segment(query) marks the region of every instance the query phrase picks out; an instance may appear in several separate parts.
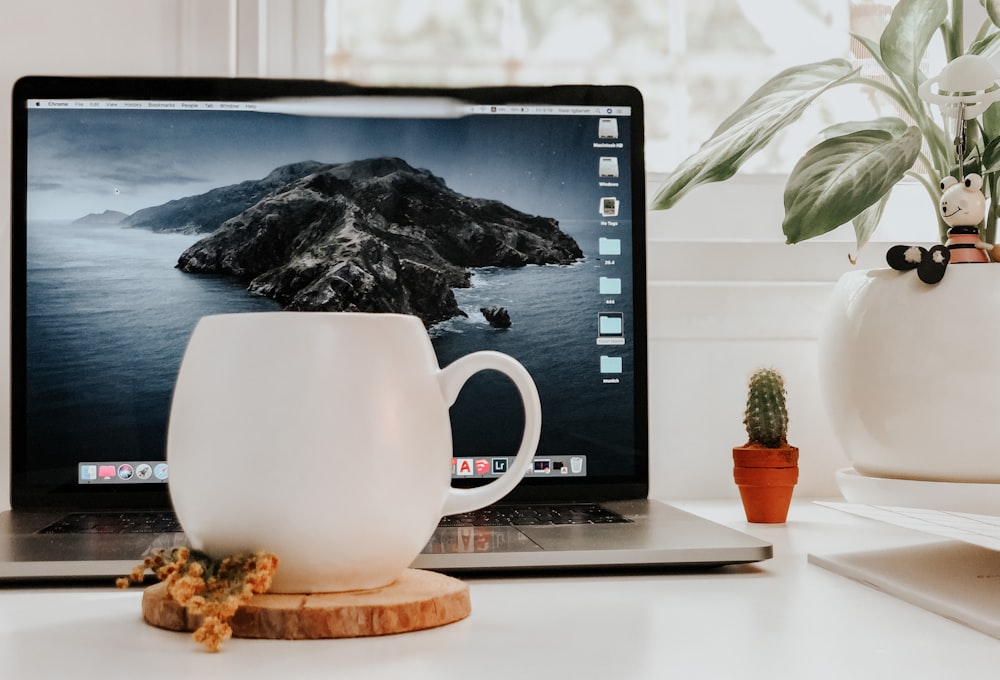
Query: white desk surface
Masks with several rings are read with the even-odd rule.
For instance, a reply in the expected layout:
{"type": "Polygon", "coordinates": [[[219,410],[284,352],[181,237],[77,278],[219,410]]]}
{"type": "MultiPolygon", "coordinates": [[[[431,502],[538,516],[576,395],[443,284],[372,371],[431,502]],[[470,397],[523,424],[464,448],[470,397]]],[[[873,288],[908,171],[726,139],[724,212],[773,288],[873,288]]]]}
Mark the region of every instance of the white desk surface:
{"type": "Polygon", "coordinates": [[[467,620],[436,629],[388,637],[348,640],[298,641],[229,640],[219,654],[206,653],[185,634],[160,631],[141,622],[139,589],[11,586],[0,588],[0,676],[7,678],[279,678],[511,679],[774,678],[925,678],[996,677],[1000,670],[1000,641],[808,563],[808,552],[870,549],[921,542],[919,534],[802,501],[794,502],[787,525],[749,525],[737,502],[696,501],[676,505],[773,542],[775,557],[758,565],[701,573],[471,579],[472,614],[467,620]]]}

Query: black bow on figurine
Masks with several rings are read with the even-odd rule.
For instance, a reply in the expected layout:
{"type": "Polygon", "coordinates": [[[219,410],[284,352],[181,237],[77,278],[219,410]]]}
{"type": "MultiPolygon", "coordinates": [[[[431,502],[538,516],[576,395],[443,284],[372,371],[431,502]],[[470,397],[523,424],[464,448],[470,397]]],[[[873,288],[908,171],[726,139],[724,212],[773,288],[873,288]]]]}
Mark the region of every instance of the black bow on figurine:
{"type": "Polygon", "coordinates": [[[886,255],[887,264],[895,270],[904,271],[915,269],[920,280],[928,284],[936,284],[942,279],[951,257],[950,251],[946,246],[938,244],[928,249],[918,246],[897,245],[890,248],[886,255]]]}

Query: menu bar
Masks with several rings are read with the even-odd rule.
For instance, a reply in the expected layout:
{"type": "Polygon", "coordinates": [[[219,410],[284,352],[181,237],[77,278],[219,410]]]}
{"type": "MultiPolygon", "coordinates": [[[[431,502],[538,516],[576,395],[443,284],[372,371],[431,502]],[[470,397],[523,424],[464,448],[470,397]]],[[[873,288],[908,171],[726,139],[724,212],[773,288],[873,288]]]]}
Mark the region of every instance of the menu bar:
{"type": "Polygon", "coordinates": [[[235,111],[325,116],[338,116],[458,118],[467,115],[538,115],[631,116],[631,106],[593,106],[520,104],[492,105],[470,104],[444,98],[373,97],[319,97],[303,99],[283,99],[260,101],[131,100],[115,99],[32,99],[27,101],[28,109],[73,109],[235,111]]]}

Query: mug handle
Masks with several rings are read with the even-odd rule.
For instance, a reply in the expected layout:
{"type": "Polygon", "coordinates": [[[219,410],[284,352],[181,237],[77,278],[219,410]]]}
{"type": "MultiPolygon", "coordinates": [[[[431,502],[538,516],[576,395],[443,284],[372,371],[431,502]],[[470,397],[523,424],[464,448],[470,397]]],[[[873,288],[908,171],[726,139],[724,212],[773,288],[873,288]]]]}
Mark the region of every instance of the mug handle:
{"type": "Polygon", "coordinates": [[[529,373],[517,360],[500,352],[486,350],[472,353],[458,359],[438,373],[443,396],[449,408],[456,400],[463,385],[473,374],[485,370],[494,370],[504,374],[511,380],[519,392],[524,408],[524,429],[519,449],[512,463],[503,475],[483,486],[468,489],[450,488],[441,515],[456,514],[482,508],[503,498],[519,483],[530,467],[540,438],[541,416],[541,404],[536,387],[529,373]]]}

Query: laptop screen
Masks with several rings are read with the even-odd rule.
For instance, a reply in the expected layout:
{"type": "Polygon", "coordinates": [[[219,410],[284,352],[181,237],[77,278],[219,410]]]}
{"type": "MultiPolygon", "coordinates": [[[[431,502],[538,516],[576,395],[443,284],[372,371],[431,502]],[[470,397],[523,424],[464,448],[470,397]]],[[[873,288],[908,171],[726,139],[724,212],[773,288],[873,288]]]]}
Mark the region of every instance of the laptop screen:
{"type": "MultiPolygon", "coordinates": [[[[99,499],[108,505],[164,500],[169,479],[165,440],[173,385],[189,335],[202,315],[266,310],[403,312],[422,318],[442,366],[477,349],[495,349],[517,358],[534,377],[542,402],[542,435],[533,467],[518,491],[523,495],[569,498],[617,487],[644,494],[646,479],[646,349],[641,97],[632,88],[582,86],[456,90],[375,89],[306,81],[195,79],[92,79],[26,78],[14,88],[12,417],[13,505],[58,504],[53,499],[99,499]]],[[[476,485],[502,473],[517,448],[523,417],[516,392],[505,378],[488,373],[473,376],[451,410],[455,485],[476,485]]]]}

